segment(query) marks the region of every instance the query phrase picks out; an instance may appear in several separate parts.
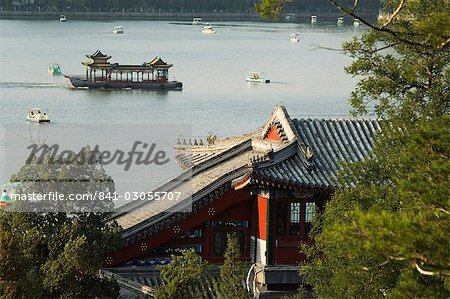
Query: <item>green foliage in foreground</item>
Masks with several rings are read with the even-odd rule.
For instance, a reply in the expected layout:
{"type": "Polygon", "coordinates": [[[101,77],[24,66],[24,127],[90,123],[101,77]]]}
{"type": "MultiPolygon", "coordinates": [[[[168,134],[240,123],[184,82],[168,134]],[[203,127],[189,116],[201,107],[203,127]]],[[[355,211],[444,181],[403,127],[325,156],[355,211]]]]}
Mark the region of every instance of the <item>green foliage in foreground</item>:
{"type": "Polygon", "coordinates": [[[215,287],[220,298],[225,299],[229,298],[242,299],[249,298],[248,294],[243,284],[245,280],[247,272],[244,263],[239,260],[240,254],[240,250],[237,238],[231,234],[227,234],[227,247],[224,256],[225,260],[223,265],[220,270],[220,278],[218,282],[215,287]]]}
{"type": "Polygon", "coordinates": [[[196,254],[194,250],[182,250],[180,255],[171,255],[172,260],[169,265],[160,267],[161,275],[165,282],[165,284],[159,287],[156,291],[155,296],[157,299],[178,298],[202,298],[206,297],[203,290],[202,285],[205,279],[208,275],[209,269],[206,264],[202,263],[200,257],[196,254]]]}
{"type": "Polygon", "coordinates": [[[201,262],[200,256],[196,254],[194,250],[182,250],[180,255],[171,255],[172,261],[168,266],[159,266],[160,273],[165,283],[156,290],[155,295],[156,299],[179,298],[209,298],[213,290],[219,298],[228,298],[243,299],[248,298],[247,292],[243,285],[246,275],[246,269],[244,264],[239,260],[240,250],[237,239],[231,235],[227,235],[227,248],[226,248],[224,264],[221,268],[219,278],[213,280],[214,273],[211,265],[201,262]]]}
{"type": "MultiPolygon", "coordinates": [[[[120,230],[117,224],[104,222],[109,214],[104,212],[88,213],[42,212],[37,211],[28,213],[13,211],[0,210],[0,297],[5,298],[117,298],[119,288],[117,282],[106,279],[100,278],[98,272],[104,262],[106,254],[118,247],[120,243],[120,230]]],[[[59,180],[67,175],[60,168],[56,168],[43,164],[38,164],[34,162],[25,166],[13,178],[19,181],[26,179],[41,167],[53,173],[48,173],[50,180],[46,183],[31,182],[19,185],[16,189],[23,194],[29,194],[33,192],[51,192],[59,185],[61,193],[66,185],[59,180]]],[[[111,181],[97,164],[87,167],[74,178],[85,179],[93,176],[92,169],[97,169],[103,175],[96,174],[97,178],[103,178],[106,184],[93,182],[86,183],[87,190],[107,186],[111,190],[111,181]]]]}
{"type": "Polygon", "coordinates": [[[316,243],[314,247],[304,247],[304,251],[312,258],[312,262],[302,269],[302,273],[306,278],[307,282],[313,285],[319,297],[333,297],[374,298],[386,296],[392,298],[445,298],[450,296],[450,254],[449,250],[450,238],[450,195],[448,187],[450,183],[450,116],[442,116],[437,119],[420,123],[417,128],[404,134],[394,133],[383,136],[375,148],[376,158],[354,165],[348,166],[341,177],[342,183],[358,182],[357,186],[339,189],[327,206],[322,223],[322,232],[315,237],[316,243]],[[388,139],[390,144],[386,146],[388,139]]]}

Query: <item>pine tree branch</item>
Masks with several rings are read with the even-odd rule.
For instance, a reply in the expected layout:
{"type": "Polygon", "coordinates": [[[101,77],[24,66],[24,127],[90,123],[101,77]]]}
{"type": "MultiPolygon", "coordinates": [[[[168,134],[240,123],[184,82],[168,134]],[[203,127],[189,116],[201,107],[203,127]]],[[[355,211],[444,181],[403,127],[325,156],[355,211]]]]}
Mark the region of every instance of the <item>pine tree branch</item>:
{"type": "Polygon", "coordinates": [[[373,53],[379,52],[384,50],[398,45],[402,43],[399,42],[396,42],[391,44],[381,47],[381,48],[374,49],[373,51],[370,52],[373,53]]]}
{"type": "Polygon", "coordinates": [[[406,1],[407,0],[402,0],[399,4],[394,12],[389,16],[387,20],[381,27],[382,29],[385,28],[391,24],[394,19],[402,9],[404,4],[406,1]]]}
{"type": "MultiPolygon", "coordinates": [[[[335,0],[327,0],[332,4],[340,10],[345,13],[357,19],[362,23],[375,31],[387,33],[399,41],[409,45],[415,46],[426,47],[430,47],[430,45],[425,43],[418,42],[405,38],[401,37],[399,32],[385,27],[384,25],[381,27],[375,26],[359,16],[354,12],[355,8],[349,9],[344,7],[335,0]]],[[[400,12],[406,0],[402,0],[400,4],[396,10],[396,16],[400,12]]],[[[450,42],[450,40],[448,40],[441,44],[441,48],[447,46],[450,42]]],[[[421,36],[421,34],[417,34],[409,32],[409,35],[421,36]]],[[[392,18],[393,20],[395,16],[393,14],[392,18]]],[[[393,21],[391,20],[389,23],[393,21]]],[[[389,24],[385,24],[386,26],[389,24]]]]}
{"type": "Polygon", "coordinates": [[[416,269],[420,274],[428,276],[433,276],[446,277],[450,277],[450,273],[446,272],[435,272],[427,270],[422,269],[418,264],[419,263],[415,262],[414,265],[416,269]]]}
{"type": "Polygon", "coordinates": [[[358,0],[354,0],[353,7],[352,5],[352,10],[353,12],[356,8],[358,4],[358,0]]]}

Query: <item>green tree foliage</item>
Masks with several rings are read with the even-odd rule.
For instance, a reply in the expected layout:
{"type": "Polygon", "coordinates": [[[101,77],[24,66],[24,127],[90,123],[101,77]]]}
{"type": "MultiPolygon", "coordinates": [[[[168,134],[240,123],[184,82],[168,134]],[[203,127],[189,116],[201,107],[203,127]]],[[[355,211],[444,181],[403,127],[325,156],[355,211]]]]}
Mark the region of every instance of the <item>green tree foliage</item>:
{"type": "MultiPolygon", "coordinates": [[[[448,298],[450,294],[450,216],[449,190],[450,180],[450,137],[449,133],[450,83],[450,2],[443,0],[389,0],[383,1],[385,16],[374,25],[357,15],[358,0],[349,5],[340,1],[328,0],[344,12],[360,20],[372,30],[343,44],[343,51],[355,60],[346,69],[347,73],[360,79],[350,99],[354,115],[372,114],[382,118],[383,132],[378,134],[373,155],[363,162],[346,165],[339,175],[340,187],[327,205],[325,212],[315,223],[314,231],[315,246],[302,245],[302,250],[311,259],[300,270],[307,283],[312,285],[320,298],[375,298],[379,297],[408,298],[448,298]]],[[[279,3],[281,0],[263,0],[270,13],[269,3],[279,3]]]]}
{"type": "Polygon", "coordinates": [[[229,298],[242,299],[249,298],[248,294],[243,284],[246,277],[246,268],[243,262],[239,260],[241,250],[240,249],[237,237],[227,233],[227,247],[225,251],[224,258],[225,258],[224,263],[220,270],[220,278],[215,286],[220,298],[224,299],[229,298]]]}
{"type": "MultiPolygon", "coordinates": [[[[350,101],[356,114],[364,114],[372,111],[379,116],[393,120],[400,116],[408,122],[414,121],[422,117],[435,117],[441,114],[450,112],[450,14],[450,2],[443,0],[436,1],[416,0],[406,2],[390,0],[385,2],[386,11],[390,12],[369,32],[343,45],[344,52],[354,59],[353,63],[346,68],[347,73],[360,78],[356,88],[352,93],[350,101]]],[[[351,10],[347,11],[356,16],[351,10]]]]}
{"type": "Polygon", "coordinates": [[[274,20],[278,20],[281,10],[284,6],[287,1],[288,0],[260,0],[262,1],[255,5],[255,11],[260,15],[265,18],[270,18],[274,20]]]}
{"type": "Polygon", "coordinates": [[[433,120],[422,121],[414,128],[405,133],[386,134],[379,140],[375,148],[375,157],[364,162],[347,166],[341,175],[341,183],[348,186],[357,182],[355,186],[338,190],[326,208],[322,223],[323,229],[315,238],[316,243],[314,247],[303,247],[313,261],[301,269],[308,283],[312,284],[319,297],[358,297],[375,298],[385,296],[396,298],[445,298],[450,296],[450,254],[449,250],[450,238],[450,193],[448,188],[450,181],[450,117],[445,115],[433,120]]]}
{"type": "MultiPolygon", "coordinates": [[[[315,237],[316,246],[303,248],[311,259],[311,263],[302,268],[302,273],[313,286],[320,297],[404,297],[441,298],[450,296],[450,253],[449,249],[450,211],[449,197],[450,169],[449,159],[450,151],[449,119],[450,91],[449,47],[450,41],[450,5],[448,1],[385,1],[385,8],[390,13],[367,33],[343,45],[345,52],[355,59],[346,71],[361,78],[350,100],[356,115],[363,115],[371,111],[383,119],[383,133],[378,136],[372,157],[363,162],[345,166],[340,175],[341,186],[327,206],[321,222],[315,225],[322,229],[315,237]]],[[[352,9],[345,9],[350,15],[357,16],[352,9]]]]}
{"type": "MultiPolygon", "coordinates": [[[[106,254],[120,245],[120,229],[116,223],[106,223],[109,213],[100,211],[96,212],[71,213],[54,210],[50,212],[40,210],[43,204],[37,203],[34,210],[31,202],[25,206],[19,202],[14,202],[9,210],[0,210],[0,296],[7,298],[88,298],[100,297],[111,298],[118,296],[118,286],[116,282],[98,277],[98,271],[103,265],[106,254]],[[21,212],[21,208],[31,209],[35,212],[21,212]]],[[[73,192],[79,188],[71,189],[64,181],[68,174],[63,170],[72,169],[69,164],[61,168],[48,165],[49,155],[40,164],[35,160],[23,167],[11,180],[20,182],[16,189],[17,194],[30,194],[34,191],[43,194],[57,189],[61,192],[73,192]],[[46,183],[30,181],[29,177],[44,169],[48,172],[37,177],[49,179],[46,183]]],[[[86,165],[83,172],[71,171],[71,177],[75,186],[77,179],[82,181],[83,190],[112,191],[113,181],[104,173],[99,162],[94,160],[94,165],[86,165]]],[[[87,155],[90,151],[87,147],[84,151],[87,155]]]]}
{"type": "Polygon", "coordinates": [[[171,255],[172,261],[169,265],[160,267],[161,275],[165,282],[165,284],[158,288],[155,293],[155,297],[158,299],[177,298],[206,298],[205,291],[202,287],[208,274],[209,269],[205,264],[201,262],[200,257],[196,254],[194,250],[182,250],[180,255],[171,255]]]}

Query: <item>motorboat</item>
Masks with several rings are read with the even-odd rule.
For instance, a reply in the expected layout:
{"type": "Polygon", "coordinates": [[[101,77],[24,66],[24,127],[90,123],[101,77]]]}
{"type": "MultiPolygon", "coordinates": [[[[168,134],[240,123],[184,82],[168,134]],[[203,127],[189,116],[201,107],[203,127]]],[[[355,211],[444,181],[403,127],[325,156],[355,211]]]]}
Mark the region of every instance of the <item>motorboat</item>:
{"type": "Polygon", "coordinates": [[[311,17],[311,24],[313,24],[317,22],[317,16],[313,15],[311,17]]]}
{"type": "Polygon", "coordinates": [[[354,19],[353,25],[356,26],[360,26],[360,23],[359,19],[354,19]]]}
{"type": "Polygon", "coordinates": [[[193,18],[192,23],[192,25],[199,25],[203,24],[202,18],[193,18]]]}
{"type": "Polygon", "coordinates": [[[62,74],[61,67],[59,64],[55,63],[50,63],[48,67],[48,73],[51,75],[57,76],[62,74]]]}
{"type": "Polygon", "coordinates": [[[216,32],[216,31],[210,24],[206,24],[203,29],[202,32],[202,33],[209,34],[215,34],[216,32]]]}
{"type": "Polygon", "coordinates": [[[113,33],[116,34],[123,34],[124,32],[124,27],[122,26],[115,26],[113,29],[113,33]]]}
{"type": "Polygon", "coordinates": [[[295,33],[291,34],[291,39],[290,37],[291,42],[298,42],[300,41],[299,36],[299,34],[298,33],[295,33]]]}
{"type": "Polygon", "coordinates": [[[338,25],[343,25],[344,23],[344,17],[338,17],[337,22],[338,25]]]}
{"type": "Polygon", "coordinates": [[[29,108],[29,110],[27,116],[27,121],[32,122],[40,123],[43,122],[50,122],[50,120],[47,109],[35,108],[29,108]]]}
{"type": "Polygon", "coordinates": [[[250,71],[249,76],[246,80],[247,82],[262,83],[270,83],[270,79],[265,78],[265,73],[263,72],[251,72],[250,71]]]}
{"type": "Polygon", "coordinates": [[[66,22],[67,20],[67,19],[66,15],[60,15],[59,20],[61,22],[66,22]]]}

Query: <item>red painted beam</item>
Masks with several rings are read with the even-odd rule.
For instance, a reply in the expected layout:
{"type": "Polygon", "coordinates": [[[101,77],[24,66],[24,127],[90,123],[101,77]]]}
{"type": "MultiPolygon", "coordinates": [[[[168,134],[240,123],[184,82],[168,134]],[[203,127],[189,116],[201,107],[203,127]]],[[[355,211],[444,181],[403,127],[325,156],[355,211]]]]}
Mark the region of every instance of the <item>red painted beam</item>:
{"type": "MultiPolygon", "coordinates": [[[[125,262],[139,257],[146,254],[149,251],[175,238],[178,235],[174,231],[173,227],[169,227],[149,237],[110,253],[107,257],[105,266],[110,267],[117,266],[125,262]],[[146,250],[141,249],[142,244],[145,244],[146,250]]],[[[216,215],[237,203],[250,199],[251,197],[246,187],[245,189],[237,190],[231,189],[211,203],[207,205],[197,213],[189,217],[177,225],[180,229],[183,232],[191,230],[205,222],[211,220],[216,215]]]]}

